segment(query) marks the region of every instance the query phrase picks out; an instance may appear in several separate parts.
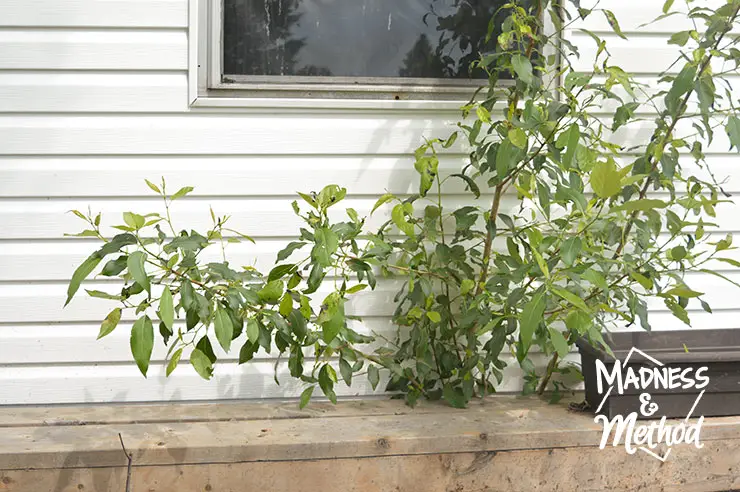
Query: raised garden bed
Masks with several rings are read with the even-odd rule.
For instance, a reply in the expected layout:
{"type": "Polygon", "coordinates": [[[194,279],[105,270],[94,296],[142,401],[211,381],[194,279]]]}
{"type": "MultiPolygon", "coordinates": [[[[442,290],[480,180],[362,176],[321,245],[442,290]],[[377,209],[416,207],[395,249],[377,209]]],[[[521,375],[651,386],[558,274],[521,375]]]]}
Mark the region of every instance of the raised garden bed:
{"type": "MultiPolygon", "coordinates": [[[[644,453],[627,454],[622,446],[599,449],[601,428],[588,413],[569,412],[567,399],[553,406],[533,397],[498,396],[473,401],[468,409],[458,410],[442,405],[422,402],[413,410],[396,400],[340,402],[337,406],[316,402],[300,412],[295,402],[267,404],[238,403],[0,408],[0,488],[3,492],[78,491],[124,491],[128,464],[119,441],[119,432],[132,458],[131,492],[245,491],[256,490],[275,492],[295,490],[299,483],[301,492],[434,492],[626,490],[725,491],[740,488],[740,417],[706,419],[702,433],[702,450],[689,445],[676,446],[665,464],[644,453]]],[[[582,400],[583,394],[576,394],[570,401],[582,400]]]]}

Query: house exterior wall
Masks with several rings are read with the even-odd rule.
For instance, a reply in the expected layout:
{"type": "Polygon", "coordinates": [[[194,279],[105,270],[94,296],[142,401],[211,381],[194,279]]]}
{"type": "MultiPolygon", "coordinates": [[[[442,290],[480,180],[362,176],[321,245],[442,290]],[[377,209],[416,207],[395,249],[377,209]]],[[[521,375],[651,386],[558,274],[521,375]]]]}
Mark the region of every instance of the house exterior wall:
{"type": "MultiPolygon", "coordinates": [[[[156,182],[163,175],[173,190],[189,184],[196,190],[173,208],[176,225],[205,229],[210,223],[208,208],[233,217],[231,226],[256,238],[257,245],[229,246],[232,265],[252,264],[268,270],[276,252],[297,233],[297,223],[290,206],[296,191],[317,190],[329,182],[348,187],[347,206],[365,214],[383,192],[408,193],[417,185],[411,154],[424,136],[446,136],[458,116],[458,111],[383,109],[308,109],[190,108],[188,93],[188,0],[5,0],[0,3],[0,331],[0,404],[273,398],[299,395],[303,387],[288,378],[286,364],[278,363],[282,386],[273,384],[274,354],[261,353],[256,361],[239,367],[233,357],[217,367],[215,380],[206,383],[185,363],[166,381],[163,362],[166,349],[157,341],[148,379],[143,378],[132,361],[128,346],[130,318],[102,341],[95,341],[100,321],[110,309],[109,303],[80,295],[63,310],[67,282],[76,266],[95,248],[92,240],[63,237],[82,228],[69,209],[102,211],[104,224],[118,224],[123,211],[142,213],[160,211],[161,201],[144,186],[144,177],[156,182]]],[[[631,40],[617,39],[604,19],[595,18],[582,24],[608,40],[614,63],[653,81],[677,52],[666,44],[669,32],[682,29],[672,17],[637,32],[635,27],[659,12],[662,2],[607,0],[631,40]]],[[[740,328],[740,298],[734,288],[713,277],[696,274],[690,281],[691,288],[705,292],[716,313],[711,316],[690,305],[695,328],[740,328]]],[[[364,329],[389,332],[395,284],[384,282],[352,304],[354,313],[365,316],[364,329]]],[[[708,156],[717,176],[729,176],[726,191],[740,191],[740,171],[723,135],[719,135],[708,156]]],[[[595,48],[588,35],[574,31],[567,35],[583,54],[572,62],[588,71],[589,55],[595,48]]],[[[654,329],[676,329],[682,326],[659,302],[651,304],[654,329]]],[[[719,207],[717,220],[723,232],[736,231],[740,223],[736,207],[719,207]]],[[[465,156],[458,150],[445,156],[441,167],[454,170],[465,156]]],[[[519,389],[518,371],[512,365],[504,391],[519,389]]],[[[368,394],[371,388],[359,379],[345,395],[368,394]]],[[[447,203],[456,205],[468,199],[452,188],[447,203]]],[[[111,287],[106,281],[92,280],[86,288],[111,287]]]]}

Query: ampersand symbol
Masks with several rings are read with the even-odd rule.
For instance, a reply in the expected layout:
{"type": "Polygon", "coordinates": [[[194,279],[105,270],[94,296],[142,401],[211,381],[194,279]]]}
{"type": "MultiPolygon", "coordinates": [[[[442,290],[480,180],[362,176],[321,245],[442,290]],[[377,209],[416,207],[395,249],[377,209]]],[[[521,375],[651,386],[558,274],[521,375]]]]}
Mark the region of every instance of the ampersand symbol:
{"type": "Polygon", "coordinates": [[[642,393],[639,397],[640,403],[641,401],[640,410],[641,414],[646,417],[649,417],[653,415],[658,411],[658,407],[657,403],[651,402],[651,395],[648,393],[642,393]]]}

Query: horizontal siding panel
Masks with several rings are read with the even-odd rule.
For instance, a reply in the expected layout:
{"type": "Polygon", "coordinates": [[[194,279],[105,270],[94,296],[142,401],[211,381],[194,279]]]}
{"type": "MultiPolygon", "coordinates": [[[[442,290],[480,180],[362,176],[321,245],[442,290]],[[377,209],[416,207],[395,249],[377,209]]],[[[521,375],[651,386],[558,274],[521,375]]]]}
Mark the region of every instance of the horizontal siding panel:
{"type": "Polygon", "coordinates": [[[0,72],[0,112],[125,112],[174,112],[187,110],[187,74],[183,71],[160,74],[153,74],[130,72],[92,73],[83,72],[61,73],[47,73],[43,72],[23,73],[0,72]]]}
{"type": "MultiPolygon", "coordinates": [[[[668,36],[644,36],[632,35],[627,40],[613,35],[602,37],[607,43],[607,48],[610,54],[609,65],[617,65],[627,72],[639,74],[660,74],[667,70],[670,73],[677,73],[684,64],[680,63],[673,65],[680,55],[681,48],[675,45],[667,45],[668,36]],[[648,56],[635,56],[636,52],[650,55],[648,56]]],[[[571,63],[574,69],[581,72],[592,72],[594,59],[597,49],[595,41],[587,34],[576,31],[569,31],[566,38],[577,47],[581,58],[572,58],[571,63]]],[[[716,73],[723,70],[723,62],[717,58],[711,62],[716,73]]],[[[729,65],[724,68],[726,70],[733,68],[729,65]]],[[[604,55],[600,55],[602,62],[604,55]]]]}
{"type": "MultiPolygon", "coordinates": [[[[216,367],[214,380],[205,381],[186,363],[167,378],[164,365],[154,365],[149,368],[148,378],[144,378],[134,364],[61,366],[43,367],[0,367],[0,386],[4,389],[0,395],[0,404],[88,403],[95,402],[109,403],[120,402],[179,401],[234,399],[286,398],[299,396],[306,385],[290,377],[286,361],[278,365],[278,373],[281,386],[276,386],[274,379],[274,363],[265,361],[241,365],[234,363],[223,364],[216,367]]],[[[336,386],[337,396],[358,396],[371,394],[372,390],[365,377],[357,377],[351,389],[342,383],[336,386]]]]}
{"type": "MultiPolygon", "coordinates": [[[[39,240],[27,242],[23,241],[0,243],[0,282],[68,282],[75,268],[95,250],[99,247],[100,243],[93,240],[70,240],[58,241],[39,240]]],[[[255,243],[226,244],[227,259],[234,267],[252,266],[263,272],[269,272],[275,265],[276,255],[292,238],[283,239],[260,239],[255,243]]],[[[223,261],[219,245],[213,245],[205,250],[199,257],[203,263],[223,261]]],[[[722,262],[713,261],[703,266],[720,271],[735,271],[734,267],[722,262]]],[[[724,251],[720,256],[740,261],[740,248],[724,251]]],[[[506,251],[505,239],[501,236],[494,240],[494,251],[506,251]]],[[[294,254],[290,259],[299,260],[309,255],[310,245],[294,254]]],[[[715,239],[723,238],[724,234],[717,234],[715,239]]],[[[107,280],[104,276],[97,280],[107,280]]],[[[670,236],[664,235],[664,241],[670,236]]]]}
{"type": "Polygon", "coordinates": [[[218,154],[285,155],[308,154],[318,155],[339,154],[367,155],[402,154],[411,152],[423,142],[423,138],[448,137],[455,122],[439,115],[430,115],[426,117],[352,117],[344,115],[316,115],[308,117],[234,114],[165,116],[161,115],[141,116],[118,116],[0,116],[0,154],[44,155],[149,154],[159,155],[218,154]]]}
{"type": "MultiPolygon", "coordinates": [[[[635,88],[636,101],[642,105],[636,111],[636,116],[647,115],[654,116],[657,112],[665,109],[664,100],[664,95],[655,98],[650,102],[648,97],[655,96],[658,92],[670,90],[671,82],[659,82],[659,77],[637,76],[634,79],[637,84],[635,88]]],[[[618,107],[622,105],[621,101],[599,97],[592,102],[588,110],[591,114],[612,116],[618,107]]],[[[694,91],[688,101],[687,108],[687,114],[695,114],[699,113],[698,97],[694,91]]],[[[614,86],[611,91],[628,103],[633,100],[621,86],[614,86]]],[[[740,87],[740,75],[727,75],[725,81],[733,87],[740,87]]],[[[723,89],[728,86],[724,83],[718,83],[717,95],[726,100],[723,89]]],[[[579,96],[578,100],[583,104],[592,97],[592,93],[579,96]]],[[[597,76],[592,79],[594,83],[603,83],[606,79],[605,77],[597,76]]]]}
{"type": "Polygon", "coordinates": [[[8,69],[65,70],[69,69],[90,70],[187,70],[187,31],[106,30],[94,31],[46,30],[0,30],[0,69],[8,69]]]}
{"type": "MultiPolygon", "coordinates": [[[[293,198],[296,191],[317,191],[329,183],[335,183],[347,188],[351,195],[381,195],[387,190],[393,193],[408,193],[418,189],[418,174],[413,166],[413,157],[404,155],[396,157],[369,156],[231,157],[213,155],[201,157],[111,157],[89,158],[68,157],[58,158],[6,158],[0,170],[0,197],[46,197],[103,196],[130,197],[153,196],[144,182],[145,178],[158,184],[161,176],[165,178],[169,189],[176,190],[182,186],[191,185],[196,187],[190,196],[283,196],[293,198]]],[[[448,174],[460,171],[465,162],[462,158],[451,156],[442,158],[439,167],[441,173],[448,174]]],[[[464,184],[460,179],[449,181],[445,188],[454,194],[464,192],[464,184]]]]}
{"type": "MultiPolygon", "coordinates": [[[[0,197],[46,198],[55,197],[130,197],[153,196],[144,183],[145,178],[158,184],[163,176],[172,190],[188,185],[196,187],[190,196],[284,196],[292,200],[296,191],[320,190],[325,184],[334,183],[346,187],[350,195],[379,195],[387,191],[397,194],[412,193],[418,190],[419,175],[414,168],[412,156],[384,157],[357,156],[249,157],[227,157],[214,155],[201,157],[110,157],[90,158],[68,157],[32,158],[5,158],[0,169],[0,197]]],[[[729,178],[722,188],[729,192],[740,192],[740,175],[735,174],[739,159],[734,155],[708,155],[707,165],[719,180],[729,178]]],[[[439,169],[440,177],[459,172],[467,161],[463,158],[451,156],[441,158],[439,169]]],[[[685,175],[694,175],[702,179],[709,178],[707,170],[697,167],[690,156],[683,156],[680,161],[685,175]]],[[[445,185],[446,193],[465,194],[465,184],[459,179],[451,179],[445,185]]],[[[631,162],[629,155],[620,160],[624,164],[631,162]]]]}
{"type": "MultiPolygon", "coordinates": [[[[99,323],[75,324],[22,325],[0,325],[0,339],[4,340],[0,347],[0,365],[63,364],[131,363],[132,357],[129,346],[131,322],[122,322],[114,332],[100,340],[96,340],[99,329],[99,323]]],[[[739,306],[735,309],[714,311],[713,315],[705,312],[695,312],[691,314],[692,329],[740,329],[739,306]]],[[[362,322],[351,321],[351,327],[356,331],[364,333],[377,333],[392,339],[396,331],[389,317],[365,317],[362,322]]],[[[652,312],[648,318],[653,331],[665,331],[689,329],[684,323],[667,312],[652,312]]],[[[232,342],[232,351],[227,357],[211,333],[211,339],[218,357],[225,361],[236,361],[239,349],[245,340],[244,335],[232,342]]],[[[152,366],[165,360],[167,350],[158,335],[152,357],[152,366]]],[[[274,360],[279,353],[274,348],[269,355],[261,348],[255,360],[274,360]]],[[[611,328],[615,330],[642,330],[638,325],[630,327],[611,328]]],[[[309,346],[305,356],[310,357],[313,351],[309,346]]],[[[369,353],[373,349],[362,349],[369,353]]],[[[187,360],[187,352],[182,359],[187,360]]]]}
{"type": "MultiPolygon", "coordinates": [[[[0,224],[9,229],[3,237],[20,239],[29,238],[61,238],[66,233],[80,232],[85,223],[68,211],[72,209],[87,210],[88,206],[93,210],[102,213],[103,234],[113,235],[121,232],[109,226],[122,223],[122,212],[129,211],[144,214],[154,211],[164,213],[161,199],[151,198],[135,200],[97,200],[11,201],[5,202],[0,209],[0,224]]],[[[177,202],[170,209],[176,230],[183,228],[205,231],[212,226],[209,206],[218,215],[231,215],[228,226],[252,237],[294,237],[303,223],[292,210],[289,199],[284,198],[246,199],[227,199],[217,197],[204,199],[187,199],[177,202]]],[[[334,207],[332,216],[338,220],[348,220],[343,208],[354,208],[360,215],[369,215],[376,198],[351,198],[344,200],[342,208],[334,207]]],[[[377,227],[390,218],[390,210],[386,207],[374,214],[366,223],[369,229],[377,227]]],[[[448,197],[447,206],[459,207],[462,203],[469,204],[475,200],[461,200],[448,197]]],[[[482,198],[480,202],[483,206],[487,205],[482,198]]],[[[514,208],[513,201],[507,205],[514,208]]],[[[304,210],[310,207],[306,204],[304,210]]]]}
{"type": "MultiPolygon", "coordinates": [[[[102,212],[102,231],[107,237],[121,232],[109,227],[122,223],[122,213],[128,211],[144,214],[156,211],[163,213],[161,202],[155,199],[121,201],[117,200],[75,200],[34,201],[18,200],[4,202],[0,208],[0,224],[4,229],[4,239],[59,239],[65,234],[80,232],[86,223],[67,211],[71,209],[87,210],[89,206],[92,212],[102,212]]],[[[173,221],[177,230],[184,228],[204,231],[212,225],[209,209],[210,205],[217,215],[231,215],[229,227],[254,237],[294,237],[303,223],[294,213],[290,205],[290,200],[285,198],[245,199],[240,200],[216,198],[182,200],[171,207],[173,221]]],[[[349,198],[342,201],[343,207],[334,207],[330,215],[336,220],[346,220],[345,208],[353,208],[362,216],[368,216],[375,203],[376,198],[349,198]]],[[[737,231],[740,225],[735,207],[731,204],[719,204],[716,221],[720,231],[737,231]]],[[[485,195],[478,200],[465,197],[447,196],[443,202],[443,207],[448,210],[465,205],[487,207],[491,202],[485,195]]],[[[375,212],[365,224],[370,231],[390,219],[390,207],[385,207],[375,212]]],[[[501,212],[511,214],[518,213],[520,202],[515,196],[507,196],[502,199],[501,212]]]]}
{"type": "MultiPolygon", "coordinates": [[[[0,339],[4,340],[0,348],[0,365],[13,364],[25,364],[62,363],[66,364],[119,363],[130,363],[132,359],[129,343],[132,322],[122,322],[114,332],[100,340],[96,340],[100,324],[93,323],[78,325],[0,325],[0,339]]],[[[367,317],[362,322],[350,321],[351,328],[363,334],[379,333],[387,337],[393,337],[395,330],[389,318],[377,318],[367,317]]],[[[211,329],[209,334],[216,354],[221,360],[238,362],[239,350],[246,340],[244,333],[232,342],[232,348],[229,354],[225,353],[216,340],[211,329]]],[[[160,363],[166,359],[167,349],[157,333],[155,345],[152,355],[152,364],[160,363]]],[[[267,360],[274,359],[279,355],[276,347],[268,354],[261,348],[254,358],[267,360]]],[[[313,355],[313,347],[306,347],[305,353],[308,358],[313,355]]],[[[187,360],[191,349],[184,350],[183,360],[187,360]]],[[[369,353],[375,348],[366,346],[361,349],[369,353]]],[[[182,323],[181,327],[184,333],[186,328],[182,323]]]]}
{"type": "MultiPolygon", "coordinates": [[[[424,117],[352,117],[344,115],[316,115],[312,117],[252,115],[199,115],[184,116],[141,115],[95,116],[0,116],[0,154],[21,155],[108,155],[112,154],[195,155],[316,155],[347,154],[369,156],[406,154],[416,149],[425,138],[446,138],[453,130],[454,121],[440,115],[424,117]]],[[[650,120],[619,130],[612,141],[627,147],[649,139],[654,125],[650,120]]],[[[706,149],[707,153],[727,153],[730,148],[727,134],[717,131],[713,143],[706,149]]],[[[677,126],[676,135],[695,134],[691,120],[683,120],[677,126]]],[[[460,145],[456,146],[446,153],[460,152],[460,145]]]]}
{"type": "MultiPolygon", "coordinates": [[[[274,383],[274,362],[257,362],[241,365],[223,364],[216,367],[214,381],[205,381],[186,365],[179,368],[167,379],[164,365],[153,365],[146,380],[139,372],[134,364],[57,366],[52,371],[47,367],[0,367],[0,404],[26,404],[104,402],[189,401],[229,399],[297,398],[307,385],[290,377],[286,361],[278,364],[279,387],[274,383]]],[[[364,376],[356,376],[350,389],[341,381],[335,389],[338,396],[352,397],[381,393],[386,381],[382,380],[375,393],[364,376]]],[[[523,380],[515,360],[507,356],[508,367],[504,369],[504,383],[496,389],[502,392],[514,392],[520,390],[523,380]]],[[[533,363],[540,369],[546,365],[544,357],[532,355],[533,363]]],[[[573,363],[579,358],[571,354],[567,359],[573,363]]],[[[314,396],[322,397],[318,389],[314,396]]]]}
{"type": "MultiPolygon", "coordinates": [[[[93,240],[65,240],[60,242],[38,241],[0,244],[0,281],[68,281],[75,268],[101,244],[93,240]]],[[[276,240],[266,240],[262,239],[255,244],[248,243],[226,244],[227,257],[231,265],[238,267],[247,265],[253,266],[261,271],[269,271],[275,264],[276,254],[292,239],[276,240]]],[[[199,257],[203,263],[223,261],[219,245],[213,245],[204,251],[199,257]]],[[[294,254],[296,259],[308,255],[310,251],[308,246],[294,254]]]]}
{"type": "Polygon", "coordinates": [[[156,27],[183,28],[188,26],[188,0],[3,0],[0,4],[0,27],[156,27]]]}
{"type": "MultiPolygon", "coordinates": [[[[32,324],[62,322],[72,323],[95,322],[101,321],[116,303],[96,298],[88,298],[83,291],[67,307],[63,308],[66,297],[66,283],[53,284],[0,285],[0,319],[6,324],[28,323],[32,324]]],[[[366,290],[352,296],[348,304],[347,311],[358,316],[391,316],[395,308],[394,297],[403,282],[399,279],[381,279],[374,291],[366,290]]],[[[694,290],[705,293],[705,299],[714,309],[721,310],[736,309],[740,308],[737,289],[728,282],[711,275],[701,273],[687,274],[685,281],[694,290]]],[[[668,311],[661,299],[656,298],[648,300],[648,307],[655,312],[663,312],[668,311]]],[[[316,297],[320,301],[324,292],[328,294],[333,289],[333,284],[325,283],[316,297]]],[[[91,283],[85,288],[114,291],[106,284],[91,283]]],[[[703,310],[697,300],[690,300],[688,307],[689,311],[694,312],[703,310]]],[[[726,273],[726,276],[736,282],[740,281],[740,272],[726,273]]],[[[123,320],[132,320],[136,317],[128,309],[123,315],[123,320]]]]}
{"type": "MultiPolygon", "coordinates": [[[[662,8],[665,2],[661,0],[623,0],[604,2],[597,2],[590,0],[580,2],[582,8],[606,8],[611,10],[617,19],[623,32],[628,33],[671,33],[682,30],[694,29],[693,23],[684,16],[688,9],[685,2],[678,1],[673,4],[671,11],[681,13],[653,22],[653,21],[663,14],[662,8]]],[[[596,10],[584,20],[577,23],[577,27],[584,28],[596,33],[614,33],[603,13],[596,10]]],[[[691,3],[691,8],[698,7],[705,7],[716,8],[726,3],[722,0],[703,0],[691,3]]],[[[571,6],[572,16],[577,15],[571,6]]]]}

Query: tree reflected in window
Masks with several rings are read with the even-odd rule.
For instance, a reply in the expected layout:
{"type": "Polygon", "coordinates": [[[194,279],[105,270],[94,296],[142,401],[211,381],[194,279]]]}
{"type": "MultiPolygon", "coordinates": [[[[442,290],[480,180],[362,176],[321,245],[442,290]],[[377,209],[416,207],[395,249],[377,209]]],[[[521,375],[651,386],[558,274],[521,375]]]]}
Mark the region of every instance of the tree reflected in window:
{"type": "Polygon", "coordinates": [[[501,0],[224,0],[223,70],[227,75],[310,76],[365,77],[464,78],[485,76],[482,72],[471,73],[470,65],[482,53],[493,51],[500,29],[494,20],[494,34],[486,41],[489,23],[494,14],[503,21],[507,12],[496,13],[505,2],[501,0]]]}

